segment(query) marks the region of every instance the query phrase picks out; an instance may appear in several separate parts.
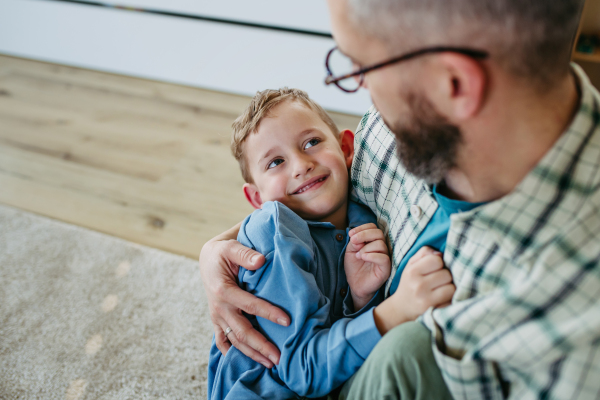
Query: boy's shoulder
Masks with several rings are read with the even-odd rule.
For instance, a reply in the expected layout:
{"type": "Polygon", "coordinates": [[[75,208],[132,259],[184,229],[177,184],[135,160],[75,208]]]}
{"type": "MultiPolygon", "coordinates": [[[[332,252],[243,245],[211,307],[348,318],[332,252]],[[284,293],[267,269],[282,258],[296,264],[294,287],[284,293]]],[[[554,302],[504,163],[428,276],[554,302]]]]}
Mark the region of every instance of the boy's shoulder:
{"type": "Polygon", "coordinates": [[[282,203],[275,201],[264,202],[261,209],[257,209],[243,221],[238,236],[238,240],[241,244],[254,249],[265,255],[273,251],[275,246],[275,238],[282,236],[290,240],[298,240],[308,245],[312,245],[312,239],[307,222],[282,203]]]}

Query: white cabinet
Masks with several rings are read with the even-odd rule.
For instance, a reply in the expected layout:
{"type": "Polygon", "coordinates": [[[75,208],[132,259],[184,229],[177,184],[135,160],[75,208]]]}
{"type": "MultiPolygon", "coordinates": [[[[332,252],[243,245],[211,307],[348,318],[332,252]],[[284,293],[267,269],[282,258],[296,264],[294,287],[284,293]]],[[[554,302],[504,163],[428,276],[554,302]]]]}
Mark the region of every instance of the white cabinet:
{"type": "MultiPolygon", "coordinates": [[[[358,114],[364,113],[370,105],[368,93],[345,94],[332,86],[326,87],[323,82],[325,75],[324,60],[327,50],[334,46],[333,39],[325,37],[163,15],[58,1],[40,0],[1,0],[0,5],[0,53],[134,76],[171,82],[248,95],[252,95],[258,90],[286,86],[304,89],[327,109],[358,114]]],[[[118,4],[127,6],[148,7],[176,13],[186,13],[266,25],[275,25],[304,30],[327,32],[329,28],[328,16],[324,0],[313,0],[298,2],[267,0],[244,1],[138,0],[122,0],[118,4]]]]}
{"type": "Polygon", "coordinates": [[[248,22],[267,25],[279,26],[330,33],[330,27],[327,9],[326,0],[305,0],[299,1],[277,0],[158,0],[119,0],[115,1],[102,1],[107,4],[115,4],[137,8],[159,10],[187,14],[248,22]]]}

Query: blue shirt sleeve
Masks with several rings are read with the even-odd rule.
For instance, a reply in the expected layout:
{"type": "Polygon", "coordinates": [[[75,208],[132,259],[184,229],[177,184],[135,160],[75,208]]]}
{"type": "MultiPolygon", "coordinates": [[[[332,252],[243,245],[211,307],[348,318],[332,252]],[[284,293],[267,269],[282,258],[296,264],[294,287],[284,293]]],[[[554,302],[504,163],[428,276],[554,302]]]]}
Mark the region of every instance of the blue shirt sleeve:
{"type": "Polygon", "coordinates": [[[348,286],[347,294],[344,298],[343,303],[343,316],[350,318],[355,318],[361,315],[367,311],[380,304],[384,299],[384,287],[380,288],[368,303],[359,310],[355,311],[354,308],[354,303],[352,298],[351,291],[350,287],[348,286]]]}
{"type": "Polygon", "coordinates": [[[275,367],[280,379],[293,391],[301,396],[317,397],[326,395],[351,377],[360,367],[381,336],[375,326],[371,309],[355,319],[343,318],[331,325],[329,315],[330,301],[319,290],[312,271],[322,266],[315,265],[313,242],[306,222],[280,203],[265,203],[262,210],[256,212],[243,223],[238,240],[242,243],[266,255],[266,264],[257,271],[240,270],[239,279],[247,291],[278,306],[291,316],[291,326],[283,327],[257,316],[257,322],[264,333],[281,351],[280,364],[275,367]]]}

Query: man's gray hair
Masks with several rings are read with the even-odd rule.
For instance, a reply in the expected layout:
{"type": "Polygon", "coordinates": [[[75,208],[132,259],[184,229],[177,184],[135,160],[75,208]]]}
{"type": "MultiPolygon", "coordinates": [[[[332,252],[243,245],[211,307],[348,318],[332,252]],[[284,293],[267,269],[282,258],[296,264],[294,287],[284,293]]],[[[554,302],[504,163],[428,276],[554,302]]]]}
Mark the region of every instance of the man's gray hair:
{"type": "Polygon", "coordinates": [[[568,73],[573,40],[576,33],[584,0],[347,0],[350,7],[350,18],[366,33],[384,40],[396,51],[406,51],[425,46],[452,45],[487,50],[500,65],[516,75],[528,78],[545,86],[551,84],[555,79],[568,73]]]}

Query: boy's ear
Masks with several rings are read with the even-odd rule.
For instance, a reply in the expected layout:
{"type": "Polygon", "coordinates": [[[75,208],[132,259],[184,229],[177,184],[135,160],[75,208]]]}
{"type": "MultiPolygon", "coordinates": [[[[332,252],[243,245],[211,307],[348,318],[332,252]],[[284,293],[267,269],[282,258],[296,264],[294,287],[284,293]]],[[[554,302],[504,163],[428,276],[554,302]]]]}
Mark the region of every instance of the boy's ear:
{"type": "Polygon", "coordinates": [[[245,183],[243,187],[243,191],[246,198],[251,205],[256,209],[261,209],[263,202],[261,199],[260,194],[255,184],[245,183]]]}
{"type": "Polygon", "coordinates": [[[346,162],[347,168],[350,168],[352,164],[354,153],[354,135],[352,131],[348,130],[345,130],[340,133],[341,146],[346,162]]]}

